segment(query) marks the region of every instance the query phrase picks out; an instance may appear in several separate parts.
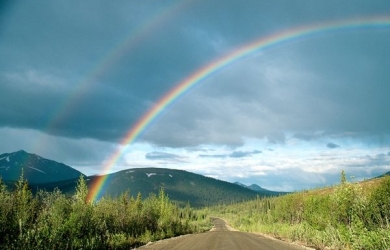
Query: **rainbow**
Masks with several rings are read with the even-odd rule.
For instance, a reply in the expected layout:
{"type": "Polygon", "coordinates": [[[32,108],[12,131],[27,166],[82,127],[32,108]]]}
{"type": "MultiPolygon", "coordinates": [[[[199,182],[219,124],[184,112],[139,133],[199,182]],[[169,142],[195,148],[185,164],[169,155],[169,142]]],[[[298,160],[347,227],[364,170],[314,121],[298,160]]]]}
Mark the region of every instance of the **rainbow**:
{"type": "Polygon", "coordinates": [[[202,67],[177,84],[157,101],[153,107],[149,110],[139,119],[137,123],[132,126],[120,143],[121,147],[108,159],[104,166],[102,175],[98,176],[92,184],[88,197],[90,201],[96,200],[99,196],[104,187],[107,178],[107,174],[114,166],[126,149],[126,145],[133,143],[157,117],[175,101],[189,91],[196,85],[200,83],[212,75],[239,61],[243,60],[249,56],[255,53],[301,39],[306,39],[312,37],[334,32],[338,32],[378,28],[390,29],[390,17],[374,17],[372,18],[358,19],[335,21],[299,27],[276,33],[253,41],[221,57],[202,67]]]}

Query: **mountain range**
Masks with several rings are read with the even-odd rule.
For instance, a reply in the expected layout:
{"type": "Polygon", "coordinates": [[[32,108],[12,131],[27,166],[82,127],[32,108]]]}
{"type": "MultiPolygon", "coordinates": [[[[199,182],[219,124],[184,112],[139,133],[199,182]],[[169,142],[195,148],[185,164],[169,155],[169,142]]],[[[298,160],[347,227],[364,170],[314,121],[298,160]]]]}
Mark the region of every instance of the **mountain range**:
{"type": "MultiPolygon", "coordinates": [[[[103,196],[108,196],[115,197],[127,191],[134,197],[139,193],[145,198],[151,193],[158,193],[162,187],[166,194],[174,201],[182,205],[189,203],[193,206],[202,206],[220,204],[226,204],[245,200],[252,199],[258,196],[276,196],[284,193],[264,189],[257,185],[246,186],[243,184],[223,181],[182,170],[167,169],[159,168],[137,168],[124,170],[104,176],[105,180],[105,187],[96,199],[100,199],[103,196]]],[[[85,176],[80,172],[67,165],[44,158],[21,150],[13,153],[8,153],[0,155],[0,175],[4,183],[11,188],[20,177],[23,171],[24,176],[33,192],[40,190],[53,191],[56,187],[64,193],[71,195],[75,192],[77,181],[82,174],[84,176],[90,188],[98,176],[85,176]]]]}

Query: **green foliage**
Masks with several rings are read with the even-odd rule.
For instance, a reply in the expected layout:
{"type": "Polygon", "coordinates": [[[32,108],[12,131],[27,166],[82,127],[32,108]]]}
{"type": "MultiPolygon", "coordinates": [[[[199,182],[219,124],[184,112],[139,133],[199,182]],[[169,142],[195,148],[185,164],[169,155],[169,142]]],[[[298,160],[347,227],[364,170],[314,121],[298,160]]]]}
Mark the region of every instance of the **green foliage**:
{"type": "Polygon", "coordinates": [[[76,194],[75,192],[74,199],[75,199],[77,203],[87,203],[88,191],[88,187],[86,182],[83,176],[84,175],[80,175],[79,179],[77,183],[76,190],[76,194]]]}
{"type": "Polygon", "coordinates": [[[88,202],[86,199],[88,195],[88,189],[85,181],[81,175],[74,196],[66,196],[58,190],[51,192],[40,191],[34,197],[22,175],[14,191],[8,191],[0,179],[0,249],[128,249],[155,240],[187,233],[197,232],[206,229],[206,217],[202,216],[199,220],[196,213],[191,207],[181,208],[171,202],[165,192],[161,189],[158,195],[152,194],[143,201],[141,193],[135,198],[131,197],[127,191],[117,198],[104,197],[97,203],[88,202]]]}
{"type": "Polygon", "coordinates": [[[390,213],[390,177],[383,178],[377,186],[364,190],[361,184],[347,182],[344,170],[341,174],[341,181],[339,185],[331,189],[323,190],[304,191],[279,197],[267,198],[258,198],[251,201],[229,205],[222,205],[209,208],[210,212],[217,216],[225,218],[230,222],[232,226],[240,230],[270,234],[276,237],[302,242],[307,245],[320,249],[328,248],[333,249],[390,249],[390,227],[389,223],[390,213]]]}
{"type": "Polygon", "coordinates": [[[381,184],[376,190],[377,191],[373,192],[369,199],[368,203],[370,204],[370,216],[372,220],[374,225],[377,224],[381,225],[383,227],[389,227],[390,213],[390,176],[386,176],[382,178],[384,179],[381,184]]]}

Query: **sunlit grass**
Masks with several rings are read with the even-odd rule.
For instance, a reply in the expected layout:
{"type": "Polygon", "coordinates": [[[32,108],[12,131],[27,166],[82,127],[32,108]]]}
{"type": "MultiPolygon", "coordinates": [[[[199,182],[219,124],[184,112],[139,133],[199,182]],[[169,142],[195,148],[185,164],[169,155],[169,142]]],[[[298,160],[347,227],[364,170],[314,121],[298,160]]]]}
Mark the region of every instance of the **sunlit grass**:
{"type": "Polygon", "coordinates": [[[211,212],[225,219],[235,228],[241,231],[264,234],[277,238],[321,249],[389,249],[390,243],[390,227],[389,223],[390,211],[390,176],[361,182],[351,183],[345,181],[336,186],[304,191],[273,198],[261,198],[251,201],[224,206],[215,206],[211,212]]]}

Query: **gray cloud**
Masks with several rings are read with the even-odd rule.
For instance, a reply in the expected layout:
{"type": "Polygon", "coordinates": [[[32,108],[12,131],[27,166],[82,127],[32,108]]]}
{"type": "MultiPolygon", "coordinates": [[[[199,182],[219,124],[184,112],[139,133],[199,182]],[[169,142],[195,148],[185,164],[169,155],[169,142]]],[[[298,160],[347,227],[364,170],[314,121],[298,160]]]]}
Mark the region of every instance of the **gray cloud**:
{"type": "Polygon", "coordinates": [[[204,154],[200,154],[199,157],[204,158],[225,158],[229,155],[223,154],[213,154],[215,155],[211,154],[213,155],[204,154]]]}
{"type": "MultiPolygon", "coordinates": [[[[329,3],[313,3],[289,4],[284,1],[276,1],[270,4],[253,1],[247,8],[232,2],[224,3],[222,8],[211,8],[215,3],[192,3],[188,6],[183,5],[181,11],[161,22],[152,19],[154,14],[167,8],[162,4],[121,2],[114,7],[102,2],[75,2],[68,4],[47,1],[39,4],[31,3],[7,4],[0,55],[8,61],[0,65],[0,79],[4,84],[0,96],[2,108],[0,126],[37,129],[57,135],[75,138],[90,138],[117,142],[138,119],[166,92],[196,69],[235,48],[277,30],[287,29],[293,26],[350,16],[379,14],[385,11],[382,1],[368,4],[362,0],[355,8],[342,8],[346,11],[339,12],[329,3]],[[127,38],[131,46],[115,50],[127,38]],[[258,18],[260,11],[267,9],[267,13],[262,20],[258,18]],[[226,12],[233,12],[238,19],[232,20],[226,12]],[[133,31],[149,23],[144,30],[133,31]],[[77,88],[87,82],[86,89],[77,88]]],[[[164,121],[155,124],[157,128],[140,139],[161,145],[174,146],[187,146],[209,143],[240,145],[242,136],[267,137],[271,142],[284,143],[284,131],[308,133],[321,129],[330,134],[341,133],[346,131],[361,134],[388,133],[390,119],[382,116],[388,103],[385,93],[390,91],[387,83],[389,63],[387,51],[388,32],[365,33],[353,32],[349,35],[332,35],[319,39],[308,39],[292,45],[288,44],[255,57],[221,72],[202,84],[197,91],[185,97],[180,106],[168,112],[167,116],[180,119],[174,125],[164,121]],[[183,114],[193,114],[183,119],[183,114]],[[162,129],[168,133],[157,134],[162,129]]]]}
{"type": "Polygon", "coordinates": [[[326,145],[327,147],[332,149],[340,147],[340,146],[334,143],[331,142],[326,145]]]}
{"type": "Polygon", "coordinates": [[[367,156],[367,160],[368,162],[367,167],[381,167],[390,165],[390,157],[387,155],[383,153],[372,156],[367,156]]]}
{"type": "Polygon", "coordinates": [[[228,154],[202,154],[198,155],[198,157],[205,158],[226,158],[228,157],[233,158],[239,158],[252,156],[253,154],[257,154],[262,153],[262,152],[258,150],[255,150],[251,151],[233,151],[232,153],[228,154]]]}
{"type": "Polygon", "coordinates": [[[145,158],[151,160],[170,160],[176,160],[184,158],[178,155],[169,153],[161,152],[150,152],[145,155],[145,158]]]}
{"type": "MultiPolygon", "coordinates": [[[[166,113],[145,135],[145,139],[152,140],[158,144],[168,143],[172,146],[195,145],[210,142],[220,144],[241,145],[243,137],[267,138],[273,142],[284,142],[284,132],[295,132],[306,135],[306,139],[317,139],[323,136],[363,138],[369,136],[380,136],[390,134],[389,128],[390,118],[383,115],[389,100],[385,97],[384,93],[390,90],[386,80],[390,73],[381,68],[383,63],[382,55],[375,63],[378,67],[378,73],[371,73],[374,79],[374,85],[368,84],[363,68],[359,73],[351,69],[349,82],[342,79],[347,72],[341,72],[330,61],[327,67],[333,69],[333,74],[314,68],[302,61],[308,60],[303,53],[292,62],[285,58],[283,50],[292,49],[288,46],[271,55],[262,55],[219,74],[201,85],[190,95],[186,96],[186,101],[174,106],[171,111],[166,113]],[[163,134],[158,132],[163,130],[167,132],[163,134]],[[364,100],[370,100],[368,105],[364,100]]],[[[374,50],[365,56],[373,59],[379,51],[374,50]]],[[[342,45],[335,46],[342,51],[342,45]]],[[[352,63],[355,57],[349,57],[352,63]]],[[[332,49],[336,55],[336,49],[332,49]]]]}
{"type": "Polygon", "coordinates": [[[230,154],[229,157],[234,158],[238,158],[252,156],[253,154],[257,154],[261,153],[261,151],[255,150],[253,151],[235,151],[230,154]]]}

